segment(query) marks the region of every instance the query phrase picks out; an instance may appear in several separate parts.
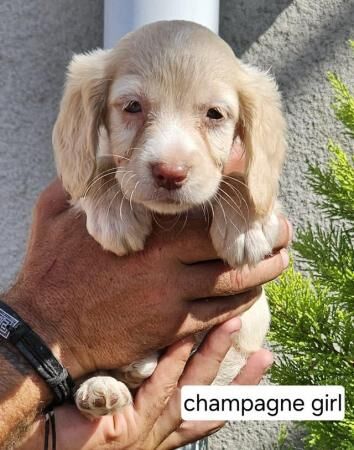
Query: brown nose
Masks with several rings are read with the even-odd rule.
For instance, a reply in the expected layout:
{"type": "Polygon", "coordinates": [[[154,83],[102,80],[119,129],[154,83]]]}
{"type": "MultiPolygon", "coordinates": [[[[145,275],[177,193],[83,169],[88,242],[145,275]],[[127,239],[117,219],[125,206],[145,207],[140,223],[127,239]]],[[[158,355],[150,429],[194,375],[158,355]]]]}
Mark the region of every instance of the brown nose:
{"type": "Polygon", "coordinates": [[[152,173],[155,181],[158,186],[169,190],[173,190],[177,189],[181,187],[185,181],[188,173],[188,168],[184,165],[169,165],[165,163],[156,163],[152,165],[152,173]]]}

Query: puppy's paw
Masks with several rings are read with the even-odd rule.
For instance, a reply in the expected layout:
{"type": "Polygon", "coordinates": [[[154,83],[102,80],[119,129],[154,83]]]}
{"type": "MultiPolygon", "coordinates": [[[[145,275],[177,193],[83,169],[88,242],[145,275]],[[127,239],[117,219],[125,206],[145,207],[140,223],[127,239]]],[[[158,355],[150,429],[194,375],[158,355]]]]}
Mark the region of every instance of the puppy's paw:
{"type": "Polygon", "coordinates": [[[112,415],[116,413],[122,408],[128,405],[132,402],[132,397],[130,392],[126,385],[112,377],[106,376],[97,376],[89,379],[82,383],[76,392],[75,397],[75,402],[79,410],[87,417],[92,419],[107,415],[112,415]]]}
{"type": "Polygon", "coordinates": [[[81,199],[80,203],[81,207],[85,212],[87,217],[86,223],[89,234],[107,250],[111,251],[119,256],[142,250],[144,247],[146,237],[150,234],[152,226],[150,213],[143,206],[129,202],[119,191],[114,194],[107,191],[99,199],[99,201],[89,198],[81,199]]]}
{"type": "Polygon", "coordinates": [[[210,231],[211,238],[214,246],[219,256],[231,266],[235,267],[247,264],[251,266],[259,262],[267,255],[271,254],[274,243],[275,244],[279,228],[279,222],[277,216],[273,213],[262,221],[254,221],[248,222],[244,215],[238,214],[238,212],[224,205],[218,205],[214,206],[214,216],[210,231]]]}
{"type": "Polygon", "coordinates": [[[135,388],[141,385],[143,381],[151,376],[155,370],[158,362],[158,353],[156,352],[141,360],[136,361],[128,365],[124,366],[119,369],[120,374],[119,379],[123,381],[131,388],[135,388]]]}
{"type": "Polygon", "coordinates": [[[263,347],[265,338],[269,328],[271,317],[268,302],[263,289],[262,288],[262,293],[254,304],[245,312],[241,316],[242,325],[241,329],[232,335],[233,346],[242,354],[247,356],[255,352],[263,347]]]}

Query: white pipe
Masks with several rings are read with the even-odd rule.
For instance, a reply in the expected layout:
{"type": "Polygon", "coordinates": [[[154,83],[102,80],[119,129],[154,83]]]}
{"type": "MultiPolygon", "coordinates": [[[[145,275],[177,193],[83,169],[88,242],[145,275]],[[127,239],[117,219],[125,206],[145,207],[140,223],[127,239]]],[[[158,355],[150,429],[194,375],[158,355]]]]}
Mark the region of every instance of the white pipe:
{"type": "Polygon", "coordinates": [[[177,19],[194,21],[203,25],[218,33],[219,21],[219,0],[104,0],[104,48],[111,48],[123,35],[144,25],[153,22],[161,20],[172,20],[177,19]]]}

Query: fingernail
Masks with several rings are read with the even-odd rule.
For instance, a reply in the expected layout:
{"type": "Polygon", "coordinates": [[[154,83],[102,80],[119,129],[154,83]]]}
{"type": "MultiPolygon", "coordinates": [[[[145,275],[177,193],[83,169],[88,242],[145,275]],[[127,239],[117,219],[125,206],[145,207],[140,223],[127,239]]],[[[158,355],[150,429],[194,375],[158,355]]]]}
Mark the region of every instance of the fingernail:
{"type": "Polygon", "coordinates": [[[239,317],[235,317],[235,318],[230,319],[226,322],[227,328],[230,333],[231,334],[240,330],[242,323],[241,319],[239,317]]]}
{"type": "Polygon", "coordinates": [[[292,243],[294,235],[294,230],[292,225],[289,221],[289,220],[286,219],[287,224],[288,228],[289,238],[289,246],[292,243]]]}
{"type": "Polygon", "coordinates": [[[289,264],[289,257],[288,253],[286,249],[282,249],[281,248],[280,253],[283,263],[284,268],[287,268],[289,264]]]}

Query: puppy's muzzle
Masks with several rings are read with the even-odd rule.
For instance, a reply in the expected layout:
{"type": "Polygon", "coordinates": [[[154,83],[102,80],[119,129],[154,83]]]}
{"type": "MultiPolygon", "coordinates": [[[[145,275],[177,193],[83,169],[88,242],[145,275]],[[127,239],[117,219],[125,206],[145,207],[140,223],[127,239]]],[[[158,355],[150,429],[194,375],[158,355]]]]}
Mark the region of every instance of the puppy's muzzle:
{"type": "Polygon", "coordinates": [[[151,165],[152,175],[157,186],[162,187],[168,190],[176,190],[182,187],[185,182],[186,181],[189,169],[186,165],[171,165],[164,163],[156,163],[151,165]]]}

